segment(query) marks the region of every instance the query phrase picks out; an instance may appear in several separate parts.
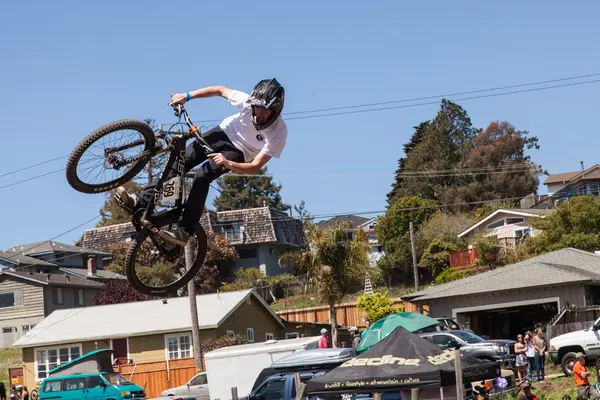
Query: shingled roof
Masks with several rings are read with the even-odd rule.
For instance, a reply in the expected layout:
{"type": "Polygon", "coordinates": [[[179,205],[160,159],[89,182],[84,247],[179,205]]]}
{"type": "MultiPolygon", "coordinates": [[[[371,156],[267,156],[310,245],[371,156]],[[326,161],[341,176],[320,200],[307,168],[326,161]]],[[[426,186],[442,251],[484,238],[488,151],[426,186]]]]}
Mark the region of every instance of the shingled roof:
{"type": "Polygon", "coordinates": [[[490,293],[507,290],[517,290],[543,286],[561,285],[579,282],[600,282],[600,255],[572,248],[565,248],[538,256],[513,264],[437,286],[432,287],[401,297],[405,300],[416,302],[426,302],[430,300],[441,300],[445,298],[469,295],[480,293],[490,293]]]}
{"type": "MultiPolygon", "coordinates": [[[[232,223],[241,223],[244,227],[243,244],[278,243],[298,247],[307,245],[302,222],[296,218],[291,217],[283,212],[264,207],[257,208],[217,212],[206,209],[201,218],[200,223],[207,232],[221,232],[224,227],[232,223]]],[[[135,227],[130,223],[113,225],[85,230],[81,242],[82,246],[108,252],[115,244],[124,242],[125,238],[128,234],[135,233],[135,227]]]]}
{"type": "Polygon", "coordinates": [[[341,222],[351,222],[353,229],[357,229],[363,224],[372,218],[365,218],[360,216],[352,215],[343,215],[341,216],[337,216],[330,219],[321,221],[316,224],[319,228],[324,229],[330,228],[335,224],[341,222]]]}
{"type": "Polygon", "coordinates": [[[80,247],[54,241],[46,241],[40,242],[14,246],[6,250],[6,253],[13,254],[17,253],[23,255],[33,257],[45,254],[48,254],[58,252],[75,253],[95,255],[105,256],[109,256],[109,253],[104,252],[89,248],[80,247]]]}
{"type": "Polygon", "coordinates": [[[58,274],[54,273],[50,274],[46,274],[29,272],[19,272],[2,270],[4,271],[0,271],[0,281],[4,277],[2,276],[9,277],[26,280],[45,285],[54,286],[92,287],[102,288],[104,284],[74,275],[64,274],[58,274]]]}
{"type": "Polygon", "coordinates": [[[14,268],[29,266],[36,266],[53,267],[57,268],[58,266],[52,263],[39,259],[32,257],[27,256],[17,252],[0,251],[0,265],[10,266],[14,268]]]}

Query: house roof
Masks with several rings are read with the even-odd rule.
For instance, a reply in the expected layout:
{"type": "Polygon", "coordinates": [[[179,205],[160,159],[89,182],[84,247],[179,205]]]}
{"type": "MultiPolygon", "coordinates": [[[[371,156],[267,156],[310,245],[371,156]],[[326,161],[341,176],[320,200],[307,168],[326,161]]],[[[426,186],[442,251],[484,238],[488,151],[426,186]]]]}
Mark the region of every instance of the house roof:
{"type": "MultiPolygon", "coordinates": [[[[200,221],[204,229],[208,232],[220,232],[224,225],[233,222],[243,223],[244,229],[243,244],[278,243],[298,247],[304,246],[306,242],[302,221],[283,212],[264,207],[257,208],[216,212],[211,210],[205,210],[200,221]]],[[[114,225],[85,230],[81,242],[82,246],[109,251],[116,243],[122,243],[125,233],[135,233],[135,227],[130,223],[114,225]]]]}
{"type": "Polygon", "coordinates": [[[595,165],[583,171],[582,170],[556,174],[550,174],[544,182],[545,185],[556,183],[565,183],[572,182],[577,180],[586,179],[596,179],[600,178],[600,164],[595,164],[595,165]]]}
{"type": "Polygon", "coordinates": [[[458,237],[462,237],[472,231],[499,214],[515,215],[516,216],[533,217],[544,216],[550,214],[553,210],[543,209],[522,209],[512,208],[510,209],[499,209],[493,212],[464,231],[459,234],[458,237]]]}
{"type": "Polygon", "coordinates": [[[50,286],[65,286],[84,287],[99,288],[103,287],[104,284],[77,276],[71,276],[67,274],[53,273],[46,274],[40,273],[27,272],[9,271],[4,270],[0,272],[0,280],[3,276],[21,279],[39,284],[50,286]]]}
{"type": "Polygon", "coordinates": [[[126,277],[120,274],[110,271],[102,269],[96,269],[96,275],[92,276],[88,276],[88,270],[84,268],[74,268],[60,267],[60,271],[66,272],[66,273],[89,279],[99,278],[100,279],[126,279],[126,277]]]}
{"type": "Polygon", "coordinates": [[[566,248],[538,256],[513,264],[438,286],[434,286],[402,297],[404,299],[419,302],[430,300],[469,295],[480,293],[487,293],[508,290],[515,290],[541,286],[560,285],[579,282],[600,282],[600,255],[572,248],[566,248]]]}
{"type": "Polygon", "coordinates": [[[110,254],[105,252],[96,250],[53,241],[45,241],[15,246],[6,250],[6,253],[13,254],[19,254],[33,257],[46,254],[57,252],[77,253],[84,254],[90,254],[104,256],[110,256],[110,254]]]}
{"type": "MultiPolygon", "coordinates": [[[[93,306],[72,309],[56,310],[15,343],[14,347],[35,347],[44,345],[121,338],[188,331],[192,328],[188,296],[174,298],[154,300],[109,305],[93,306]]],[[[198,321],[200,329],[211,329],[219,326],[236,310],[249,299],[253,302],[260,302],[283,328],[283,322],[254,290],[242,290],[244,291],[224,292],[197,296],[198,321]]]]}
{"type": "Polygon", "coordinates": [[[356,229],[366,222],[372,220],[369,218],[365,218],[360,216],[352,215],[343,215],[341,216],[337,216],[330,219],[321,221],[316,224],[319,228],[324,229],[330,228],[335,224],[341,222],[351,222],[353,229],[356,229]]]}
{"type": "Polygon", "coordinates": [[[47,261],[24,255],[17,252],[9,252],[0,250],[0,264],[3,261],[10,264],[15,265],[15,267],[32,266],[56,267],[58,266],[47,261]]]}

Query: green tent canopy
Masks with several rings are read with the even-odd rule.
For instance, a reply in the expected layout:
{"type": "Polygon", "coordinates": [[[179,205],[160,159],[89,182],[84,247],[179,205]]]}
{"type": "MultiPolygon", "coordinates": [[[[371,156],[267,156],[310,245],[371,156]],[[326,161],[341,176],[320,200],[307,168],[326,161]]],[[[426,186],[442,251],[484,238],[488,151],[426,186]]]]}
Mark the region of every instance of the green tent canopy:
{"type": "Polygon", "coordinates": [[[388,336],[395,328],[399,326],[412,333],[414,333],[432,326],[438,325],[439,321],[423,314],[411,312],[399,312],[382,318],[371,325],[366,331],[357,349],[358,353],[364,352],[388,336]]]}

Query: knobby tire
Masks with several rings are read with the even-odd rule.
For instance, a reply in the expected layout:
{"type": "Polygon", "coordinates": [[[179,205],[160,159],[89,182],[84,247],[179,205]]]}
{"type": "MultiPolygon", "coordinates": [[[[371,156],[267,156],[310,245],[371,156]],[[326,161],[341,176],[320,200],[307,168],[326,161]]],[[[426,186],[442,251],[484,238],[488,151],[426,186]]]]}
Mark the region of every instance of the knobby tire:
{"type": "Polygon", "coordinates": [[[156,140],[155,135],[151,127],[144,122],[138,120],[128,119],[111,122],[95,130],[79,143],[70,156],[67,162],[66,171],[66,178],[71,187],[80,192],[89,194],[107,192],[129,181],[137,175],[147,164],[148,160],[140,159],[134,162],[126,173],[119,177],[111,181],[98,184],[90,184],[82,182],[77,175],[77,166],[82,156],[88,148],[101,138],[111,133],[121,130],[134,130],[138,132],[142,135],[144,142],[144,151],[148,151],[154,148],[156,140]]]}

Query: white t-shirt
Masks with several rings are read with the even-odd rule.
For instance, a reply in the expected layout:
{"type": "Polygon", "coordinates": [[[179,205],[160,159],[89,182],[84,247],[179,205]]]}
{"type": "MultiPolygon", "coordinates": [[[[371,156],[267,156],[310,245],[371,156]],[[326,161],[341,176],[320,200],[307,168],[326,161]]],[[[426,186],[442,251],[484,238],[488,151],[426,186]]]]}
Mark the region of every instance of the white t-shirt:
{"type": "Polygon", "coordinates": [[[230,104],[241,109],[239,113],[233,115],[223,120],[219,126],[227,135],[235,147],[241,150],[244,154],[246,162],[250,162],[262,152],[274,158],[279,158],[285,146],[287,137],[287,126],[281,116],[272,124],[266,129],[259,131],[256,130],[252,122],[252,113],[251,106],[246,102],[249,98],[249,94],[236,90],[232,90],[228,98],[230,104]]]}

